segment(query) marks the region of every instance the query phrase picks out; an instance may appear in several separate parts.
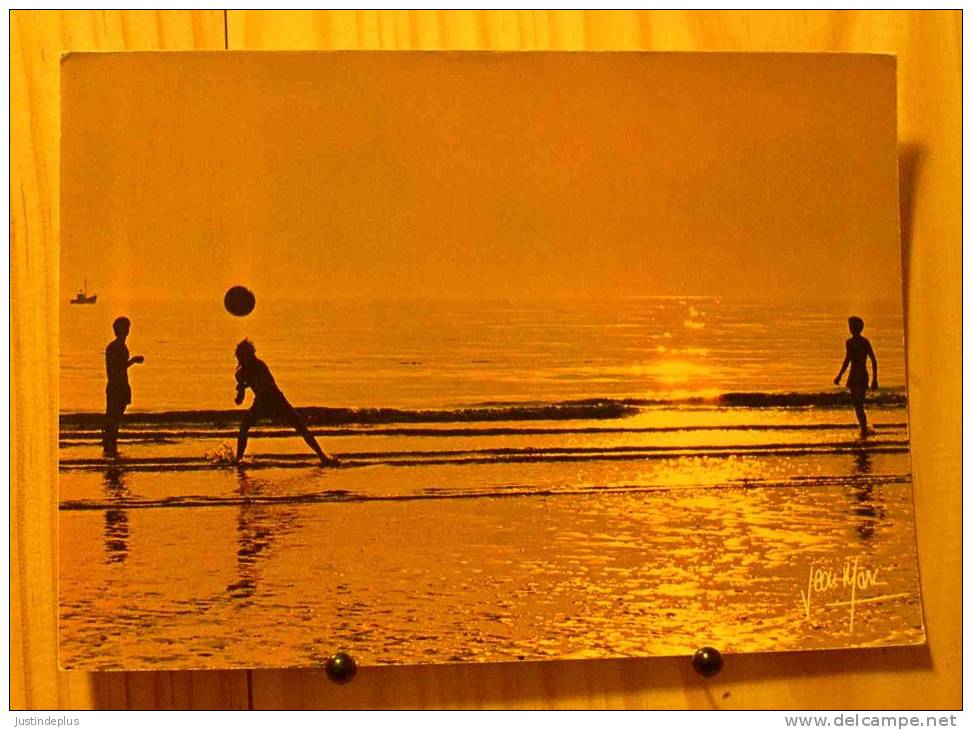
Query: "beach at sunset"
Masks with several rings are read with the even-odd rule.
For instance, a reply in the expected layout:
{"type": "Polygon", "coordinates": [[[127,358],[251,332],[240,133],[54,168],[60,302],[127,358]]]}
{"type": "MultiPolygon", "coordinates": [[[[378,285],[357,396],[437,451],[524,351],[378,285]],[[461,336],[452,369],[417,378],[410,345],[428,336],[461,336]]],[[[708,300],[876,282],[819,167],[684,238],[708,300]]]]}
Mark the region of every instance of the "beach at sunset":
{"type": "Polygon", "coordinates": [[[100,416],[79,397],[100,383],[100,359],[65,346],[64,395],[80,394],[75,408],[61,417],[62,662],[81,668],[314,665],[340,646],[365,663],[394,663],[403,655],[439,662],[689,653],[700,640],[737,652],[828,645],[836,636],[853,645],[912,643],[922,636],[913,535],[900,324],[892,305],[875,304],[872,318],[886,385],[869,398],[875,436],[860,442],[845,390],[822,387],[841,358],[840,320],[750,300],[643,298],[597,303],[388,304],[330,309],[271,302],[246,325],[325,449],[341,459],[341,468],[321,468],[293,431],[268,422],[255,428],[242,469],[230,463],[241,410],[232,409],[232,339],[200,338],[189,347],[197,357],[162,368],[176,335],[159,319],[133,317],[133,344],[148,360],[131,378],[138,398],[121,432],[119,460],[107,461],[100,454],[100,416]],[[856,606],[853,628],[837,595],[806,612],[800,596],[812,565],[840,567],[846,558],[880,570],[882,584],[869,595],[893,597],[856,606]],[[351,347],[349,331],[366,332],[375,307],[384,321],[410,321],[423,335],[393,326],[351,347]],[[278,343],[302,341],[299,333],[277,329],[297,320],[319,348],[321,362],[278,343]],[[819,337],[806,358],[774,358],[819,337]],[[760,381],[793,390],[754,390],[760,381]],[[295,307],[321,314],[291,317],[295,307]]]}
{"type": "Polygon", "coordinates": [[[898,206],[895,59],[877,55],[668,53],[225,53],[70,54],[62,63],[59,362],[59,648],[62,667],[91,670],[317,666],[341,649],[363,665],[687,655],[706,644],[727,653],[916,644],[924,640],[913,514],[898,206]]]}

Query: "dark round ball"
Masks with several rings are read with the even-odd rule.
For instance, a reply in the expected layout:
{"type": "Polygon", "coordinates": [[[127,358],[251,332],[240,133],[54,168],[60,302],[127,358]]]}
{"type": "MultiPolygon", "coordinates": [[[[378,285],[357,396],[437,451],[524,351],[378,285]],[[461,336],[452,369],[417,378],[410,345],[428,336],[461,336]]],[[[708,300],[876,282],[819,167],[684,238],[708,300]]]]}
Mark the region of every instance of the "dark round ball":
{"type": "Polygon", "coordinates": [[[696,651],[692,659],[692,666],[698,673],[704,677],[709,678],[713,677],[720,672],[723,666],[724,662],[720,652],[716,649],[711,647],[703,647],[696,651]]]}
{"type": "Polygon", "coordinates": [[[329,657],[325,666],[325,671],[329,679],[338,684],[345,684],[351,681],[356,674],[357,668],[356,663],[352,656],[344,652],[338,652],[329,657]]]}
{"type": "Polygon", "coordinates": [[[247,315],[252,312],[255,306],[255,296],[251,291],[242,286],[232,286],[226,293],[224,297],[224,305],[227,311],[236,316],[242,317],[247,315]]]}

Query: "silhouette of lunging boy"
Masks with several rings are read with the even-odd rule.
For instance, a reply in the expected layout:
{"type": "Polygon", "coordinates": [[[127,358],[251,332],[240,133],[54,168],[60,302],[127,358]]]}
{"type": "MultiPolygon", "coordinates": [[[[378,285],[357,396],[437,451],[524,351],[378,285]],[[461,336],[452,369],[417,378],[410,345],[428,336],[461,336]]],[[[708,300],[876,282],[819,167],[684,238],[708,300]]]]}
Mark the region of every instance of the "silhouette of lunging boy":
{"type": "Polygon", "coordinates": [[[132,394],[128,378],[128,368],[135,364],[144,363],[144,357],[140,356],[130,357],[126,342],[131,324],[127,317],[119,317],[113,321],[113,330],[116,337],[106,348],[105,355],[107,380],[106,393],[106,409],[103,433],[103,450],[106,455],[117,456],[117,439],[121,418],[131,401],[132,394]]]}
{"type": "Polygon", "coordinates": [[[238,406],[243,403],[246,388],[250,388],[254,395],[253,403],[244,416],[239,432],[236,457],[237,462],[241,461],[245,452],[250,428],[261,418],[279,418],[288,422],[318,456],[323,465],[337,466],[338,461],[323,451],[296,411],[277,386],[268,366],[256,356],[255,346],[247,338],[237,345],[235,352],[238,363],[235,375],[237,384],[235,402],[238,406]]]}
{"type": "Polygon", "coordinates": [[[846,340],[846,355],[839,372],[834,380],[834,385],[840,385],[841,378],[850,365],[850,371],[846,385],[851,394],[852,400],[860,427],[861,439],[874,433],[868,427],[864,405],[868,384],[868,376],[866,361],[870,358],[872,374],[870,388],[875,391],[878,387],[877,361],[870,342],[861,335],[865,322],[859,317],[851,316],[848,320],[849,329],[852,336],[846,340]]]}

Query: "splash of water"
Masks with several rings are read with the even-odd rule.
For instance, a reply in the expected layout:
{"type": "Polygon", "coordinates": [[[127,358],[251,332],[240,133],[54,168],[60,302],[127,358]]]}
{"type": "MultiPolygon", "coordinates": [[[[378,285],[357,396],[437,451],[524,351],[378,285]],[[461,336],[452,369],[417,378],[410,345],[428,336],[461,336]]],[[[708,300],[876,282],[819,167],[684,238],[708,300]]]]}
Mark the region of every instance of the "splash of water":
{"type": "Polygon", "coordinates": [[[236,463],[235,452],[232,444],[226,441],[222,441],[215,447],[206,451],[203,457],[211,463],[218,466],[232,465],[236,463]]]}

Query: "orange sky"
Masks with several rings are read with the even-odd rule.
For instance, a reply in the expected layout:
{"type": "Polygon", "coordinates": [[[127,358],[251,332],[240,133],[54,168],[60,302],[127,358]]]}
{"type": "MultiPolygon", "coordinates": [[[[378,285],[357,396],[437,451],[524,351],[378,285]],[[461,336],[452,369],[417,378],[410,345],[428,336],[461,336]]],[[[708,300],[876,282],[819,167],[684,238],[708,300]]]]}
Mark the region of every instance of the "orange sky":
{"type": "Polygon", "coordinates": [[[63,107],[61,297],[68,299],[86,275],[90,289],[103,297],[220,297],[227,286],[243,282],[261,296],[304,298],[652,294],[754,294],[775,297],[899,297],[900,290],[895,133],[895,74],[893,57],[847,55],[347,53],[213,53],[72,54],[62,65],[63,107]]]}

